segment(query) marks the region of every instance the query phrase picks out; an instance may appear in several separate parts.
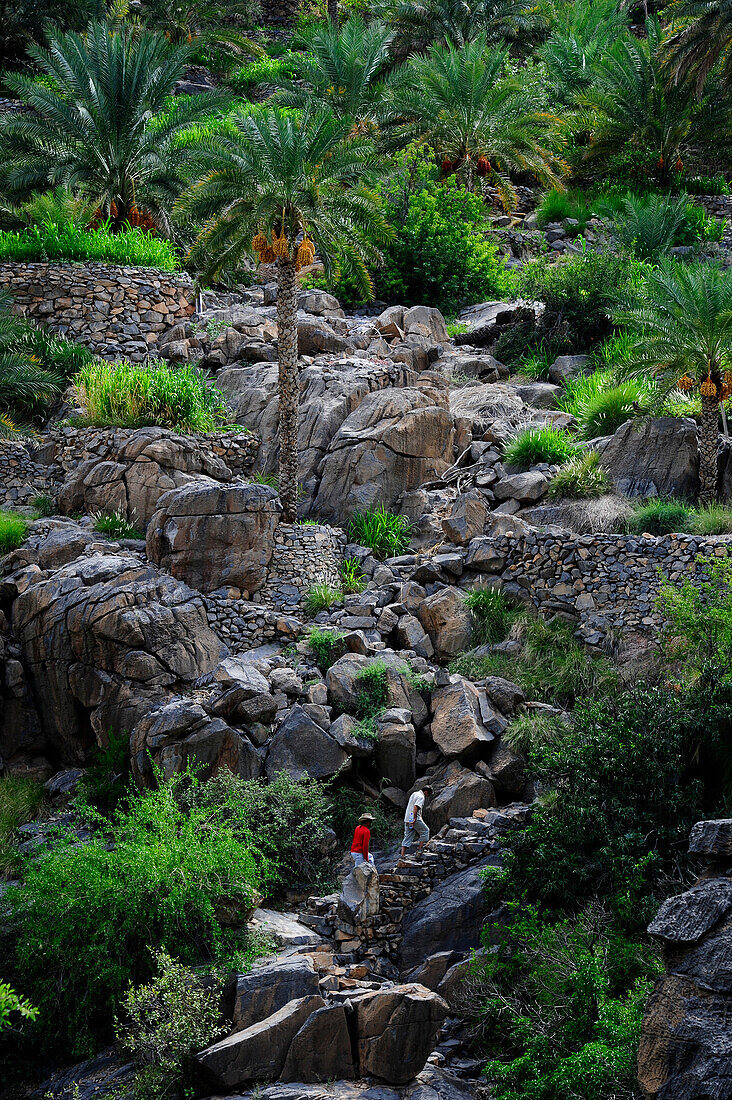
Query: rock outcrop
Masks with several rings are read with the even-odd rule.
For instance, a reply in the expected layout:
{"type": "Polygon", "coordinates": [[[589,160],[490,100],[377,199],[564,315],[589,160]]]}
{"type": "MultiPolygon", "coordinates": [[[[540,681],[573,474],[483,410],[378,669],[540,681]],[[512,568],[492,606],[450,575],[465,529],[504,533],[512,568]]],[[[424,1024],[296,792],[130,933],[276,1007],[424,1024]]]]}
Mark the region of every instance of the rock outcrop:
{"type": "Polygon", "coordinates": [[[696,424],[693,420],[670,417],[661,417],[655,419],[627,420],[610,438],[597,441],[596,447],[600,454],[600,459],[619,492],[629,497],[646,497],[650,496],[695,498],[698,484],[699,453],[696,424]]]}

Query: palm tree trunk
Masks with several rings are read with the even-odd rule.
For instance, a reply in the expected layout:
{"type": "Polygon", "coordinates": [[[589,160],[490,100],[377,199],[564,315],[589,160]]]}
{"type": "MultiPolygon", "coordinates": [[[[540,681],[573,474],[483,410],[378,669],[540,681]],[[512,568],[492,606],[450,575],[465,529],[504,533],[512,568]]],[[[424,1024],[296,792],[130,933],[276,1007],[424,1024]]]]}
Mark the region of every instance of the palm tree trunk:
{"type": "Polygon", "coordinates": [[[716,397],[701,394],[702,407],[700,439],[700,465],[699,474],[700,480],[699,503],[704,506],[715,502],[717,493],[718,451],[718,435],[719,403],[716,397]]]}
{"type": "Polygon", "coordinates": [[[280,456],[279,461],[279,489],[285,523],[295,522],[298,479],[298,423],[299,389],[297,316],[297,286],[294,261],[279,259],[278,269],[277,323],[278,327],[279,429],[280,456]]]}
{"type": "Polygon", "coordinates": [[[328,18],[335,28],[337,28],[339,23],[338,6],[338,0],[327,0],[327,10],[328,18]]]}

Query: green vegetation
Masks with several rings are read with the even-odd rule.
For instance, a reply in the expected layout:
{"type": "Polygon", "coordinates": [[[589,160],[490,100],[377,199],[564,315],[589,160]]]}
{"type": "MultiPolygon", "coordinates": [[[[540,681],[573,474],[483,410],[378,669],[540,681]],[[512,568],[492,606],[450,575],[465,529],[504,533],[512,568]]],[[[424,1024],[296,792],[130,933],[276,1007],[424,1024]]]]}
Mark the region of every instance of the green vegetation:
{"type": "Polygon", "coordinates": [[[73,381],[84,413],[85,423],[94,426],[114,426],[137,427],[156,425],[191,432],[212,432],[228,420],[229,414],[224,397],[203,370],[194,366],[173,367],[163,360],[151,360],[145,365],[122,361],[112,364],[102,361],[95,361],[82,368],[73,381]]]}
{"type": "Polygon", "coordinates": [[[572,706],[576,700],[588,696],[601,696],[617,687],[617,675],[608,659],[589,655],[573,636],[572,628],[559,620],[547,622],[532,615],[525,614],[516,618],[509,635],[521,641],[521,651],[517,654],[493,652],[486,656],[478,656],[468,653],[457,658],[450,664],[450,669],[470,679],[478,680],[490,675],[501,676],[518,684],[525,692],[528,698],[561,706],[572,706]]]}
{"type": "Polygon", "coordinates": [[[8,775],[0,777],[0,877],[11,876],[17,872],[20,860],[17,851],[12,842],[19,826],[37,818],[42,811],[44,798],[43,789],[40,784],[26,777],[8,775]]]}
{"type": "Polygon", "coordinates": [[[46,518],[52,516],[55,511],[55,501],[50,495],[42,494],[33,498],[31,502],[31,507],[33,508],[36,518],[46,518]]]}
{"type": "Polygon", "coordinates": [[[381,504],[374,508],[355,511],[349,523],[348,534],[350,540],[372,550],[375,555],[381,559],[397,556],[407,550],[411,537],[412,525],[405,515],[391,512],[381,504]]]}
{"type": "Polygon", "coordinates": [[[41,224],[19,231],[0,231],[0,262],[71,261],[100,261],[129,266],[150,267],[169,272],[180,270],[180,260],[171,242],[154,236],[140,228],[126,228],[123,232],[111,233],[108,223],[94,229],[85,229],[72,223],[61,227],[52,223],[41,224]]]}
{"type": "Polygon", "coordinates": [[[6,554],[15,549],[24,541],[28,530],[29,524],[27,519],[20,515],[9,511],[0,510],[0,555],[6,554]]]}
{"type": "Polygon", "coordinates": [[[326,583],[319,583],[312,586],[307,592],[304,604],[304,611],[311,617],[331,607],[342,598],[342,594],[339,590],[332,587],[326,583]]]}
{"type": "Polygon", "coordinates": [[[343,653],[342,639],[344,635],[336,630],[313,627],[309,632],[307,638],[309,647],[315,656],[316,662],[321,671],[325,672],[343,653]]]}
{"type": "Polygon", "coordinates": [[[14,1021],[10,1018],[14,1014],[22,1020],[32,1021],[36,1019],[39,1010],[33,1007],[28,1001],[21,997],[5,982],[0,982],[0,1032],[13,1026],[14,1021]]]}
{"type": "Polygon", "coordinates": [[[114,1013],[129,985],[151,977],[152,950],[166,949],[185,963],[222,959],[234,952],[243,935],[225,927],[218,916],[222,907],[240,912],[242,923],[271,874],[267,858],[253,844],[250,833],[242,835],[228,822],[224,807],[179,804],[183,778],[179,776],[151,791],[130,791],[128,805],[121,804],[106,828],[107,837],[99,833],[82,845],[62,830],[41,859],[30,859],[23,864],[23,886],[10,887],[5,895],[6,919],[14,939],[8,966],[41,1012],[36,1031],[48,1050],[60,1046],[67,1054],[80,1055],[92,1051],[99,1038],[109,1035],[114,1013]]]}
{"type": "Polygon", "coordinates": [[[499,588],[474,589],[465,598],[465,604],[471,612],[472,632],[472,639],[475,645],[492,644],[505,639],[516,616],[515,604],[499,588]]]}
{"type": "Polygon", "coordinates": [[[550,497],[561,498],[587,499],[601,496],[610,490],[612,486],[609,476],[600,464],[598,452],[592,451],[586,452],[570,460],[561,466],[552,479],[549,489],[550,497]]]}
{"type": "Polygon", "coordinates": [[[539,463],[557,464],[565,462],[577,454],[578,449],[564,430],[548,427],[538,429],[526,429],[519,433],[506,447],[504,453],[504,462],[517,470],[526,470],[539,463]]]}
{"type": "Polygon", "coordinates": [[[632,378],[616,383],[614,371],[609,370],[598,370],[591,374],[570,380],[559,400],[560,407],[576,417],[578,424],[578,434],[581,439],[588,440],[612,434],[626,421],[649,412],[652,403],[653,391],[652,384],[646,378],[632,378]]]}
{"type": "Polygon", "coordinates": [[[128,521],[120,510],[110,513],[100,513],[94,516],[94,530],[112,538],[141,539],[145,537],[144,532],[136,528],[134,524],[128,521]]]}
{"type": "Polygon", "coordinates": [[[340,567],[341,579],[341,589],[344,594],[356,594],[362,592],[366,586],[367,582],[357,558],[352,557],[343,560],[340,567]]]}
{"type": "Polygon", "coordinates": [[[631,533],[648,533],[654,535],[663,535],[671,532],[687,530],[691,526],[693,510],[689,504],[678,500],[670,500],[655,498],[636,506],[632,515],[628,521],[628,528],[631,533]]]}

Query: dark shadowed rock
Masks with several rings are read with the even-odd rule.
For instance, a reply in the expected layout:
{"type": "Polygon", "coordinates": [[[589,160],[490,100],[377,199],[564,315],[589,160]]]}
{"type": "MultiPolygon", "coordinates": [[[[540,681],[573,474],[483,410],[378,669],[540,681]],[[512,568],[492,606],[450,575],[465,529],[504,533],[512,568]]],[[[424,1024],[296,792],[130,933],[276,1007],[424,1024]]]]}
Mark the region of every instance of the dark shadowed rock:
{"type": "Polygon", "coordinates": [[[344,1006],[335,1004],[317,1010],[308,1018],[292,1040],[280,1079],[284,1082],[300,1081],[315,1082],[329,1082],[340,1079],[349,1079],[355,1076],[352,1048],[344,1006]]]}
{"type": "Polygon", "coordinates": [[[429,636],[435,651],[435,656],[440,660],[449,659],[468,649],[470,645],[471,635],[471,626],[470,615],[465,603],[465,594],[457,587],[447,587],[436,592],[422,601],[417,609],[417,615],[423,627],[429,636]]]}
{"type": "Polygon", "coordinates": [[[313,779],[326,778],[334,775],[349,762],[349,755],[330,734],[323,730],[306,712],[300,705],[295,705],[279,728],[271,741],[266,763],[267,778],[273,779],[279,771],[284,771],[294,779],[299,779],[307,774],[313,779]]]}
{"type": "Polygon", "coordinates": [[[690,838],[689,851],[694,854],[710,856],[714,859],[732,860],[732,819],[714,819],[695,823],[692,829],[690,838]]]}
{"type": "Polygon", "coordinates": [[[671,943],[695,943],[728,914],[732,907],[732,881],[727,879],[711,879],[702,881],[680,895],[666,900],[648,929],[649,933],[671,943]]]}
{"type": "Polygon", "coordinates": [[[371,1074],[393,1084],[405,1083],[415,1077],[424,1066],[438,1032],[447,1014],[447,1005],[437,995],[420,985],[410,984],[366,994],[355,1002],[359,1075],[371,1074]]]}
{"type": "Polygon", "coordinates": [[[401,952],[401,965],[404,970],[414,967],[424,956],[447,950],[466,951],[480,944],[482,926],[486,913],[481,872],[486,863],[482,863],[450,877],[436,887],[431,894],[415,905],[404,919],[401,952]]]}
{"type": "Polygon", "coordinates": [[[248,973],[238,974],[228,984],[224,996],[224,1011],[227,1016],[231,1016],[235,1030],[239,1031],[264,1020],[287,1005],[290,1001],[309,996],[315,996],[319,994],[318,977],[311,959],[305,956],[280,959],[255,967],[248,973]]]}
{"type": "Polygon", "coordinates": [[[596,441],[601,461],[620,493],[627,497],[668,496],[693,498],[697,493],[699,456],[696,425],[693,420],[670,417],[652,419],[628,420],[610,438],[596,441]]]}

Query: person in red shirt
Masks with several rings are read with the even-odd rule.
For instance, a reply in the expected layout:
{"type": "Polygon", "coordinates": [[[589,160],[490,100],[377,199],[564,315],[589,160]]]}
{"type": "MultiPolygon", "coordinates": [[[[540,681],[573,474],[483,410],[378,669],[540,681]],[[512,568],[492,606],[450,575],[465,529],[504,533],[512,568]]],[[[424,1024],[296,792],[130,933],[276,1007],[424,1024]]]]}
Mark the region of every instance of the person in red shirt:
{"type": "Polygon", "coordinates": [[[351,855],[355,866],[359,866],[367,862],[374,864],[373,856],[369,852],[370,836],[371,838],[370,827],[374,817],[369,813],[365,813],[360,816],[354,835],[351,847],[351,855]]]}

